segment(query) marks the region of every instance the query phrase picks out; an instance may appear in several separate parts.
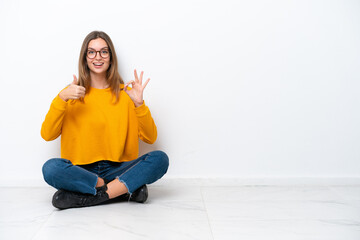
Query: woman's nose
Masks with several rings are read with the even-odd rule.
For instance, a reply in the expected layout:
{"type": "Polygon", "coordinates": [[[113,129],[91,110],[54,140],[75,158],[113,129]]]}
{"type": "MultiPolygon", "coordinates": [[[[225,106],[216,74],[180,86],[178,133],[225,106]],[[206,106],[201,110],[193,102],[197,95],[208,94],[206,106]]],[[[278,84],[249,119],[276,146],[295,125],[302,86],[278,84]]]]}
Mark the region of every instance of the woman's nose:
{"type": "Polygon", "coordinates": [[[98,52],[100,51],[96,52],[96,53],[95,59],[98,60],[99,60],[103,57],[100,56],[100,52],[98,52]]]}

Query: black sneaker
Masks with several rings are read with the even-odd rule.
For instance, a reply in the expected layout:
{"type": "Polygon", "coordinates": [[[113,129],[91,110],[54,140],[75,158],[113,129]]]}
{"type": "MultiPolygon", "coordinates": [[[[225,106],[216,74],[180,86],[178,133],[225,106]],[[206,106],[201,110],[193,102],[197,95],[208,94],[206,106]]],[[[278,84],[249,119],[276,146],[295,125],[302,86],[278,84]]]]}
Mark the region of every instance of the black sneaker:
{"type": "Polygon", "coordinates": [[[58,190],[54,195],[52,201],[53,206],[60,209],[76,208],[81,207],[85,207],[97,205],[106,201],[109,200],[109,197],[107,193],[106,194],[107,187],[105,184],[103,187],[97,188],[97,192],[96,195],[78,193],[65,190],[58,190]]]}
{"type": "Polygon", "coordinates": [[[108,203],[122,202],[127,201],[132,201],[134,202],[143,203],[147,200],[148,196],[148,190],[146,185],[144,185],[142,186],[133,192],[131,196],[130,195],[129,193],[124,194],[117,197],[109,200],[108,203]]]}
{"type": "Polygon", "coordinates": [[[144,185],[142,186],[132,193],[130,197],[130,201],[139,202],[137,203],[142,203],[146,202],[146,201],[148,197],[148,189],[146,185],[144,185]]]}

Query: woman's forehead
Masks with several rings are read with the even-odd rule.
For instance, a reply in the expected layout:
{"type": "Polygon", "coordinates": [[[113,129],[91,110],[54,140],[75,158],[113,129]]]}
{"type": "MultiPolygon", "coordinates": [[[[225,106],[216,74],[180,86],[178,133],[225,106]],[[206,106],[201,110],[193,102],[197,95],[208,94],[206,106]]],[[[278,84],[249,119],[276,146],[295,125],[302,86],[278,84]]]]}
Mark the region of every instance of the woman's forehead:
{"type": "Polygon", "coordinates": [[[89,42],[88,47],[89,48],[97,49],[100,48],[98,49],[104,48],[109,46],[107,45],[106,41],[101,38],[96,38],[98,39],[94,39],[89,42]]]}

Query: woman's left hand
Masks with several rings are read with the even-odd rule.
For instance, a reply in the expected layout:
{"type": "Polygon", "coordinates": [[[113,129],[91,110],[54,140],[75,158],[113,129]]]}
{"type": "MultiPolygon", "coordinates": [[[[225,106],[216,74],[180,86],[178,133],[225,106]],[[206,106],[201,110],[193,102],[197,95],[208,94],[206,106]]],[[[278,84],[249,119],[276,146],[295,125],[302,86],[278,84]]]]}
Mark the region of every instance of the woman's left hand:
{"type": "Polygon", "coordinates": [[[141,73],[139,79],[138,77],[136,69],[134,70],[135,80],[130,81],[124,85],[124,90],[129,96],[134,103],[136,108],[142,105],[143,103],[143,93],[144,89],[150,80],[150,78],[148,78],[144,84],[145,85],[142,85],[143,71],[141,73]],[[129,91],[127,88],[131,83],[132,87],[129,91]]]}

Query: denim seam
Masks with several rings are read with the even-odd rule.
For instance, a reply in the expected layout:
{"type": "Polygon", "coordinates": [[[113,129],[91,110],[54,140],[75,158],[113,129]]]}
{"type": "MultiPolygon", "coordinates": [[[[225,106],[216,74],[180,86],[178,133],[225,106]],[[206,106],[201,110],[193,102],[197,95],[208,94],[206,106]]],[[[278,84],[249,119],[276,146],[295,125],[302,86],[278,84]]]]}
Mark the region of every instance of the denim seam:
{"type": "Polygon", "coordinates": [[[143,159],[138,162],[128,169],[123,173],[119,176],[117,177],[120,177],[126,173],[130,170],[137,165],[142,161],[146,159],[147,158],[143,159]]]}

